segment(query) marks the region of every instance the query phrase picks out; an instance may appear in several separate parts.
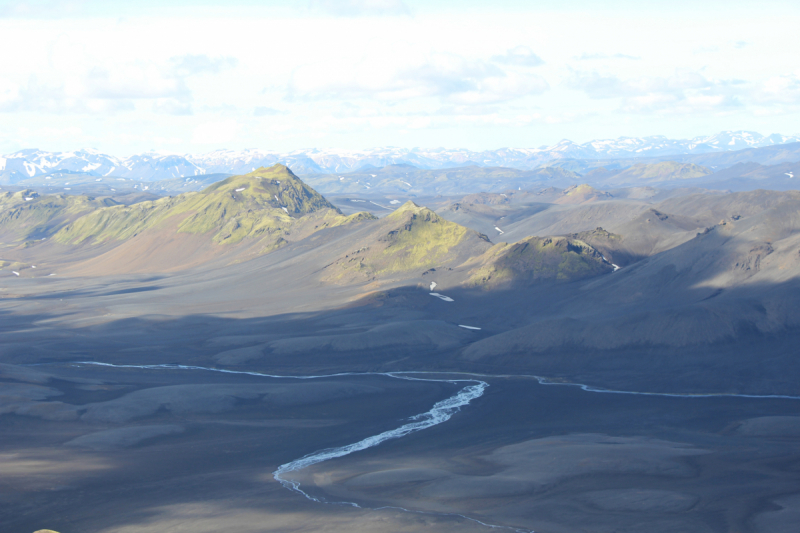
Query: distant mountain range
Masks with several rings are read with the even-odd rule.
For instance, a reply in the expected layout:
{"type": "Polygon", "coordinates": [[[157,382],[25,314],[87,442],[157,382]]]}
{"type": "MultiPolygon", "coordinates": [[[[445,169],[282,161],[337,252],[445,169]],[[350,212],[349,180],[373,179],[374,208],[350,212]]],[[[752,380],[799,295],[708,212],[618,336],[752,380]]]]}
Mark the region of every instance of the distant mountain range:
{"type": "MultiPolygon", "coordinates": [[[[398,164],[406,164],[425,169],[439,169],[465,166],[504,167],[526,170],[556,165],[580,172],[600,164],[566,164],[568,160],[623,160],[680,156],[679,160],[688,162],[687,158],[800,142],[800,137],[775,134],[766,137],[754,132],[730,131],[711,136],[684,140],[676,140],[658,136],[596,140],[580,144],[565,139],[552,146],[526,149],[505,148],[478,152],[460,149],[424,149],[378,148],[367,150],[300,150],[286,153],[253,149],[243,150],[222,150],[196,155],[167,154],[155,152],[136,155],[123,159],[93,150],[79,150],[71,152],[48,152],[35,149],[22,150],[0,158],[0,183],[13,184],[49,175],[71,173],[85,176],[125,178],[148,181],[191,177],[209,174],[244,174],[260,167],[283,163],[299,174],[324,174],[363,171],[398,164]]],[[[775,163],[775,161],[759,161],[751,157],[748,161],[775,163]]]]}

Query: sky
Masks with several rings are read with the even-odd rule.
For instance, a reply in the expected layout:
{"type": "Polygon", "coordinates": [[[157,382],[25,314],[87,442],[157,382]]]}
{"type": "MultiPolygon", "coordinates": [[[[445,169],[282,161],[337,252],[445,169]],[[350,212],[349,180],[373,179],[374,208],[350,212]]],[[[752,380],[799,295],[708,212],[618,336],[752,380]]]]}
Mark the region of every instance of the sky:
{"type": "Polygon", "coordinates": [[[800,24],[800,2],[642,1],[589,1],[297,0],[293,1],[211,0],[140,0],[133,2],[82,0],[0,0],[0,154],[31,147],[57,152],[91,147],[120,157],[151,150],[182,153],[251,148],[286,151],[313,148],[367,149],[380,146],[465,148],[474,150],[551,145],[564,138],[581,143],[592,139],[657,135],[683,139],[735,129],[792,135],[800,133],[800,67],[796,31],[800,24]]]}

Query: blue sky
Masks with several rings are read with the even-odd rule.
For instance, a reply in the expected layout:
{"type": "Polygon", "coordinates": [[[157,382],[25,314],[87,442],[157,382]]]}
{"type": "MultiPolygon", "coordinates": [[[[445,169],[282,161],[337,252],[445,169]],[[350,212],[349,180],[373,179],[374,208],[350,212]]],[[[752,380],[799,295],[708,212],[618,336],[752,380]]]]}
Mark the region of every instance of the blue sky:
{"type": "Polygon", "coordinates": [[[737,3],[681,1],[643,3],[624,0],[601,2],[506,2],[383,0],[318,0],[285,2],[160,0],[119,3],[88,0],[0,1],[0,153],[31,147],[61,151],[90,146],[119,156],[153,149],[193,154],[221,148],[299,149],[312,147],[357,149],[384,146],[486,149],[550,145],[565,137],[581,143],[594,138],[655,135],[685,138],[731,129],[790,134],[800,133],[800,74],[795,33],[800,21],[798,2],[737,3]]]}

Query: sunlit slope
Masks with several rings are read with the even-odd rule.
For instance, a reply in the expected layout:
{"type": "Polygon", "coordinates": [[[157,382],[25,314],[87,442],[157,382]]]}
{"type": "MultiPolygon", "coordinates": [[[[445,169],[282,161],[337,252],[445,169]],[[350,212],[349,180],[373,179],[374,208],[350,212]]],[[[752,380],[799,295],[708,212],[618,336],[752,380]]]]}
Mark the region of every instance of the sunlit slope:
{"type": "Polygon", "coordinates": [[[554,282],[581,279],[610,272],[612,268],[594,248],[579,240],[560,237],[529,237],[517,243],[493,245],[485,235],[445,219],[427,208],[408,202],[385,218],[370,223],[369,227],[350,242],[350,251],[328,263],[324,270],[323,279],[339,283],[371,280],[425,279],[422,275],[431,274],[441,286],[465,286],[491,289],[512,284],[528,284],[545,280],[554,282]]]}
{"type": "Polygon", "coordinates": [[[55,235],[57,241],[65,244],[92,243],[128,239],[148,229],[172,227],[179,233],[203,234],[212,233],[215,243],[238,243],[244,238],[279,232],[293,223],[294,219],[319,210],[328,209],[339,215],[338,210],[318,193],[303,183],[284,165],[276,165],[269,168],[262,168],[246,175],[230,177],[199,192],[187,193],[174,197],[139,203],[131,206],[115,206],[95,211],[77,220],[55,235]]]}
{"type": "Polygon", "coordinates": [[[446,220],[427,208],[418,206],[409,201],[391,214],[373,223],[368,233],[361,236],[353,244],[353,250],[330,263],[325,269],[325,279],[341,282],[372,279],[382,276],[402,273],[418,275],[429,268],[452,267],[460,265],[470,258],[481,254],[492,246],[486,236],[457,224],[446,220]]]}
{"type": "Polygon", "coordinates": [[[6,244],[19,243],[29,240],[47,238],[65,225],[85,214],[100,208],[116,204],[113,200],[107,198],[100,200],[85,196],[70,196],[62,194],[42,196],[29,188],[15,193],[7,192],[0,195],[0,242],[6,244]]]}
{"type": "Polygon", "coordinates": [[[246,175],[230,177],[201,191],[127,206],[115,206],[96,210],[71,223],[54,236],[54,241],[66,245],[99,245],[103,250],[100,255],[76,268],[80,273],[168,271],[199,265],[220,257],[239,260],[269,252],[322,229],[373,218],[364,212],[345,217],[323,197],[300,180],[284,165],[276,165],[269,168],[262,168],[246,175]]]}
{"type": "Polygon", "coordinates": [[[528,284],[541,281],[573,281],[611,272],[613,268],[596,249],[581,240],[564,237],[529,237],[513,244],[501,243],[495,246],[478,259],[480,265],[472,271],[467,285],[491,288],[511,284],[528,284]]]}

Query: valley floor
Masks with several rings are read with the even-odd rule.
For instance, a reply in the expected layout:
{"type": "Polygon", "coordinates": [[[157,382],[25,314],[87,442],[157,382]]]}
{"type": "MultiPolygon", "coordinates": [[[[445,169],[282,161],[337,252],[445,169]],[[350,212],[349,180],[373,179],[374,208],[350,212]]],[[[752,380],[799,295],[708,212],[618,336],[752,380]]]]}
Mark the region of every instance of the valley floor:
{"type": "MultiPolygon", "coordinates": [[[[454,303],[431,297],[424,286],[371,291],[366,286],[308,291],[298,270],[279,276],[263,259],[225,268],[154,277],[82,278],[29,278],[6,290],[1,301],[3,350],[0,449],[0,533],[52,529],[62,532],[109,533],[248,531],[488,531],[482,523],[520,531],[585,532],[789,532],[796,525],[800,428],[799,399],[722,397],[673,397],[599,393],[517,377],[481,377],[490,387],[447,422],[298,472],[291,477],[314,499],[358,504],[317,503],[280,485],[271,475],[280,465],[321,449],[346,445],[400,426],[458,390],[456,384],[394,380],[380,376],[342,376],[299,382],[201,371],[125,369],[72,364],[88,360],[119,364],[189,364],[290,375],[343,371],[425,370],[475,366],[454,357],[460,347],[524,321],[515,299],[449,291],[454,303]],[[459,329],[458,324],[481,326],[482,330],[459,329]]],[[[592,384],[624,389],[673,392],[669,377],[634,380],[613,382],[596,373],[592,384]]],[[[684,392],[724,392],[725,383],[711,381],[704,391],[699,383],[684,392]]],[[[488,374],[508,374],[496,366],[488,374]]]]}
{"type": "Polygon", "coordinates": [[[279,465],[321,449],[348,444],[398,426],[458,390],[458,384],[401,381],[379,376],[342,376],[308,381],[166,369],[115,368],[67,364],[34,366],[2,366],[3,385],[29,397],[51,396],[18,414],[4,417],[0,490],[0,531],[6,533],[51,528],[62,532],[267,531],[488,531],[481,522],[513,531],[566,532],[583,531],[658,532],[793,531],[799,485],[797,478],[798,400],[637,396],[591,392],[518,378],[489,378],[487,391],[446,423],[287,475],[312,497],[332,503],[318,503],[283,487],[272,476],[279,465]],[[77,414],[55,407],[55,402],[79,406],[77,414]]]}

